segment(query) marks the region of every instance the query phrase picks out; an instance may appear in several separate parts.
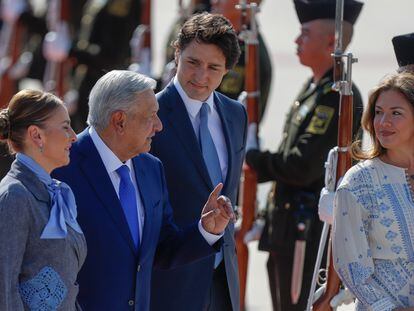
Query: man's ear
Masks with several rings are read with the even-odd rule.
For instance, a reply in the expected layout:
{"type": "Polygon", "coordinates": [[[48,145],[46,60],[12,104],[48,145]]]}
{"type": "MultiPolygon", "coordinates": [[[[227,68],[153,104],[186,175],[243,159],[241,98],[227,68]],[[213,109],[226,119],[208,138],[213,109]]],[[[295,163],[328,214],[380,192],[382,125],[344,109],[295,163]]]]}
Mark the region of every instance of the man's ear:
{"type": "Polygon", "coordinates": [[[123,111],[119,110],[114,112],[113,112],[110,118],[110,125],[114,128],[117,133],[122,133],[125,131],[126,117],[126,113],[123,111]]]}
{"type": "Polygon", "coordinates": [[[44,143],[44,133],[38,126],[34,125],[30,125],[27,130],[27,136],[29,140],[35,144],[38,148],[42,148],[44,143]]]}
{"type": "Polygon", "coordinates": [[[327,47],[329,49],[330,53],[333,53],[335,48],[335,36],[334,34],[330,34],[329,36],[328,34],[327,47]]]}

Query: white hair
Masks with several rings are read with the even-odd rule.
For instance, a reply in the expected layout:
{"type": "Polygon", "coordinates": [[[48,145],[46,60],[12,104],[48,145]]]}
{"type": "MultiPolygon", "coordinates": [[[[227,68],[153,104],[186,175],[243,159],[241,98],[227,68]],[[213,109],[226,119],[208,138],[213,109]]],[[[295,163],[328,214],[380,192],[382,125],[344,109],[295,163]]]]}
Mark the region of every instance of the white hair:
{"type": "Polygon", "coordinates": [[[149,89],[154,89],[156,85],[156,81],[146,76],[135,72],[124,70],[114,70],[107,73],[98,80],[92,89],[89,96],[89,111],[87,121],[89,125],[94,127],[97,131],[101,131],[107,127],[112,113],[120,110],[127,111],[136,103],[138,94],[149,89]]]}

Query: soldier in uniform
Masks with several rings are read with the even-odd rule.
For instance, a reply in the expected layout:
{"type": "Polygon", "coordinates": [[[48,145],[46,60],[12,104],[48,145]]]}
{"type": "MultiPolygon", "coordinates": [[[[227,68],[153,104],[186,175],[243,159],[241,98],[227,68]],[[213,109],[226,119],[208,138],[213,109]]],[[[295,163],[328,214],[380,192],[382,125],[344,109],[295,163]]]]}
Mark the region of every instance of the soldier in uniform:
{"type": "MultiPolygon", "coordinates": [[[[217,0],[193,0],[189,5],[190,14],[205,11],[222,14],[229,19],[238,34],[242,30],[240,10],[236,9],[234,6],[240,2],[236,0],[219,1],[217,0]]],[[[240,40],[241,55],[238,62],[224,77],[217,91],[233,99],[238,99],[239,95],[244,91],[245,73],[245,48],[244,43],[240,40]]],[[[267,47],[259,30],[259,45],[260,75],[260,99],[259,116],[261,120],[264,113],[270,89],[272,77],[272,66],[267,47]]],[[[175,68],[174,63],[174,47],[168,46],[166,52],[166,69],[175,68]]],[[[186,18],[186,16],[182,16],[177,21],[169,37],[168,43],[172,42],[186,18]]],[[[175,74],[167,74],[167,81],[163,81],[164,85],[169,82],[170,78],[175,74]]],[[[262,0],[248,1],[260,4],[262,0]]]]}
{"type": "MultiPolygon", "coordinates": [[[[265,226],[259,244],[259,249],[270,252],[267,265],[269,281],[273,305],[273,309],[279,311],[304,310],[308,299],[314,266],[318,249],[318,245],[323,224],[318,217],[318,201],[320,191],[324,184],[324,163],[330,149],[337,144],[339,101],[339,94],[332,90],[333,80],[333,61],[331,55],[334,49],[335,37],[335,0],[293,0],[301,26],[301,32],[295,41],[297,45],[297,54],[302,65],[311,68],[313,75],[305,84],[287,114],[282,141],[277,152],[260,151],[250,131],[248,139],[246,162],[257,172],[259,182],[275,181],[274,192],[269,196],[272,200],[267,208],[265,226]],[[308,224],[305,230],[306,251],[301,291],[298,303],[293,305],[290,291],[291,287],[295,242],[299,236],[298,221],[308,224]]],[[[345,1],[343,47],[347,46],[351,40],[354,24],[359,14],[363,4],[354,0],[345,1]]],[[[354,100],[354,134],[359,129],[362,110],[362,100],[358,89],[353,86],[354,100]]]]}
{"type": "MultiPolygon", "coordinates": [[[[45,59],[42,52],[43,48],[42,41],[47,32],[47,19],[46,12],[41,9],[41,0],[34,5],[25,0],[10,0],[1,2],[2,19],[10,19],[14,21],[18,20],[22,26],[22,32],[20,36],[16,36],[11,40],[21,40],[21,54],[17,62],[12,68],[17,85],[22,78],[29,78],[39,80],[43,79],[45,68],[45,59]]],[[[80,20],[80,12],[86,0],[70,0],[70,25],[72,30],[76,33],[80,20]]],[[[6,145],[0,145],[0,179],[4,177],[9,170],[14,157],[9,154],[6,145]]],[[[52,1],[48,0],[47,4],[51,5],[52,1]]],[[[7,103],[0,103],[0,105],[7,105],[7,103]]]]}
{"type": "MultiPolygon", "coordinates": [[[[1,23],[5,28],[1,30],[6,31],[6,22],[14,27],[18,28],[19,35],[12,36],[10,44],[18,47],[20,54],[16,63],[12,65],[9,72],[14,82],[17,90],[19,81],[27,75],[33,76],[35,71],[33,65],[38,63],[33,61],[33,55],[38,49],[41,38],[46,32],[46,25],[44,19],[34,14],[32,8],[29,3],[23,0],[5,1],[1,1],[1,23]],[[20,40],[15,43],[14,40],[20,40]]],[[[0,144],[0,180],[7,174],[14,159],[10,154],[6,144],[0,144]]],[[[1,102],[0,107],[7,106],[8,102],[1,102]]],[[[34,78],[38,77],[35,74],[34,78]]]]}
{"type": "Polygon", "coordinates": [[[410,33],[408,34],[400,35],[393,37],[392,41],[396,57],[399,67],[398,72],[405,71],[405,70],[414,71],[414,33],[410,33]]]}

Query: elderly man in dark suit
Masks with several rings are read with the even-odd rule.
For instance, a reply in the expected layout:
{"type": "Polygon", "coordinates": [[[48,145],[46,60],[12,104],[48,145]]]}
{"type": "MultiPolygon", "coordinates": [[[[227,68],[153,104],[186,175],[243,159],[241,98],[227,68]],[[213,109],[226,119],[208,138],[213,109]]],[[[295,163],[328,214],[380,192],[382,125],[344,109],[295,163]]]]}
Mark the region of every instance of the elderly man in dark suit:
{"type": "MultiPolygon", "coordinates": [[[[174,224],[161,162],[149,153],[152,137],[163,128],[157,115],[158,106],[153,89],[155,81],[142,75],[128,71],[111,71],[98,80],[90,94],[88,122],[90,127],[78,135],[78,140],[72,147],[70,165],[56,171],[55,175],[72,187],[78,206],[78,220],[83,229],[88,246],[88,256],[78,278],[80,288],[79,301],[83,309],[92,311],[115,310],[120,311],[135,310],[144,311],[149,310],[150,284],[153,264],[160,268],[169,268],[191,262],[205,256],[214,254],[221,244],[223,232],[229,221],[234,216],[227,198],[223,196],[218,197],[223,184],[218,185],[210,195],[201,213],[201,217],[192,224],[180,231],[174,224]]],[[[183,203],[189,206],[190,201],[183,203]]]]}

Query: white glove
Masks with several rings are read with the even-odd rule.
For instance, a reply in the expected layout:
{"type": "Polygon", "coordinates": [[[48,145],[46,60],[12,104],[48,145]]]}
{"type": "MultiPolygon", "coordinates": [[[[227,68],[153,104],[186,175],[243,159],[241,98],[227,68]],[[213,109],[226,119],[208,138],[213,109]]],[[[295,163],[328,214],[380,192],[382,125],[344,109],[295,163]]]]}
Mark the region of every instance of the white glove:
{"type": "Polygon", "coordinates": [[[26,1],[22,0],[3,0],[1,4],[1,18],[6,22],[12,23],[16,21],[25,10],[27,6],[26,1]]]}
{"type": "Polygon", "coordinates": [[[237,99],[237,101],[241,103],[246,109],[247,107],[247,93],[246,91],[242,91],[239,95],[237,99]]]}
{"type": "Polygon", "coordinates": [[[324,285],[320,287],[315,291],[315,292],[313,296],[313,300],[312,304],[316,302],[323,294],[325,290],[325,285],[324,285]]]}
{"type": "Polygon", "coordinates": [[[322,188],[319,200],[318,208],[318,212],[320,220],[327,223],[331,225],[333,224],[333,209],[335,192],[331,192],[327,190],[327,188],[323,187],[325,188],[322,188]]]}
{"type": "MultiPolygon", "coordinates": [[[[343,289],[340,289],[340,290],[337,295],[336,295],[332,298],[330,302],[330,306],[335,309],[336,308],[343,304],[347,305],[354,302],[355,297],[347,288],[343,289]]],[[[323,294],[325,291],[325,285],[323,285],[315,292],[313,302],[317,301],[323,294]]]]}
{"type": "Polygon", "coordinates": [[[46,34],[43,45],[43,53],[45,58],[49,61],[57,62],[61,62],[65,60],[68,56],[71,45],[71,43],[68,24],[65,22],[61,22],[57,24],[56,31],[51,31],[46,34]]]}
{"type": "Polygon", "coordinates": [[[246,152],[252,149],[259,149],[259,147],[257,135],[257,123],[254,122],[249,124],[248,129],[246,143],[246,152]]]}
{"type": "Polygon", "coordinates": [[[69,91],[64,94],[64,103],[67,109],[70,116],[73,116],[77,111],[78,105],[78,101],[79,95],[78,91],[74,89],[70,89],[69,91]]]}
{"type": "Polygon", "coordinates": [[[33,55],[30,51],[26,51],[22,53],[17,62],[12,65],[12,66],[9,70],[9,75],[12,79],[17,80],[22,79],[22,78],[27,76],[28,73],[33,60],[33,55]]]}
{"type": "Polygon", "coordinates": [[[260,218],[253,223],[252,228],[245,234],[243,242],[246,244],[250,243],[248,242],[259,240],[263,231],[263,230],[265,223],[264,219],[260,218]]]}
{"type": "Polygon", "coordinates": [[[143,25],[139,25],[134,31],[131,39],[129,43],[132,54],[135,59],[139,58],[139,53],[143,46],[144,40],[144,36],[147,29],[147,26],[143,25]]]}
{"type": "Polygon", "coordinates": [[[354,302],[355,298],[355,297],[348,288],[343,288],[345,289],[340,289],[339,293],[332,298],[330,302],[330,306],[333,308],[337,308],[339,306],[343,304],[347,305],[354,302]]]}
{"type": "Polygon", "coordinates": [[[176,65],[174,60],[173,60],[166,64],[162,73],[161,81],[161,89],[162,89],[167,86],[169,82],[173,79],[176,73],[176,65]]]}

